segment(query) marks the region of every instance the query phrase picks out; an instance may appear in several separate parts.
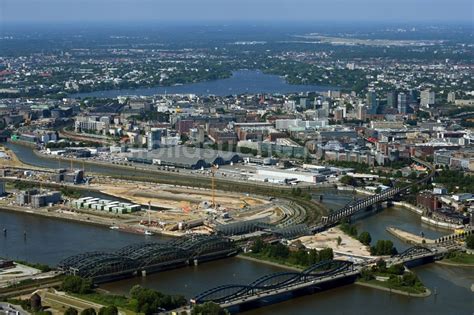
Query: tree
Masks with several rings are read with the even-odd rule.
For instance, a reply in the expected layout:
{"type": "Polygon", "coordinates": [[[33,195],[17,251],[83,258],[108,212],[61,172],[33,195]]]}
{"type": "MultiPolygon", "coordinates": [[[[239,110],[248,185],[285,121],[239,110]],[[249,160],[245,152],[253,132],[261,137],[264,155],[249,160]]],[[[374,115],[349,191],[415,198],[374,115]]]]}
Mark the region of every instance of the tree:
{"type": "Polygon", "coordinates": [[[338,235],[337,242],[338,247],[342,242],[342,238],[339,236],[338,235]]]}
{"type": "Polygon", "coordinates": [[[364,280],[368,281],[374,279],[374,277],[371,271],[367,268],[363,268],[360,273],[360,277],[364,280]]]}
{"type": "Polygon", "coordinates": [[[370,245],[372,239],[370,233],[366,231],[364,231],[359,235],[358,240],[363,244],[367,246],[370,245]]]}
{"type": "Polygon", "coordinates": [[[118,310],[116,306],[106,306],[108,307],[103,307],[100,309],[98,314],[101,315],[118,315],[118,310]]]}
{"type": "Polygon", "coordinates": [[[403,264],[394,264],[388,268],[388,272],[391,274],[398,275],[403,275],[405,270],[405,268],[403,264]]]}
{"type": "Polygon", "coordinates": [[[346,185],[356,186],[354,185],[356,185],[356,181],[352,176],[346,175],[344,176],[340,179],[340,182],[346,185]]]}
{"type": "Polygon", "coordinates": [[[256,239],[251,247],[251,251],[254,253],[259,253],[264,248],[265,244],[262,239],[260,237],[256,239]]]}
{"type": "Polygon", "coordinates": [[[319,260],[321,261],[328,260],[332,260],[334,256],[332,248],[325,248],[320,251],[319,252],[319,260]]]}
{"type": "Polygon", "coordinates": [[[71,276],[66,276],[61,285],[61,289],[64,291],[72,293],[77,293],[82,294],[90,292],[92,289],[92,281],[89,279],[84,279],[78,276],[70,275],[71,276]]]}
{"type": "Polygon", "coordinates": [[[389,240],[378,240],[375,246],[372,246],[370,250],[372,255],[380,256],[381,255],[393,255],[397,253],[397,249],[393,246],[393,242],[389,240]]]}
{"type": "Polygon", "coordinates": [[[469,249],[474,249],[474,235],[470,235],[466,237],[466,247],[469,249]]]}
{"type": "Polygon", "coordinates": [[[385,260],[381,259],[377,260],[376,264],[377,270],[379,270],[381,272],[385,272],[387,268],[386,269],[386,264],[385,260]]]}
{"type": "Polygon", "coordinates": [[[84,309],[83,312],[82,310],[80,314],[83,315],[95,315],[97,314],[94,308],[86,308],[88,309],[84,309]]]}
{"type": "Polygon", "coordinates": [[[200,305],[195,305],[191,313],[193,315],[224,315],[229,314],[227,310],[221,308],[218,304],[211,302],[207,302],[200,305]]]}
{"type": "Polygon", "coordinates": [[[70,308],[66,309],[64,315],[78,315],[78,310],[72,307],[68,307],[70,308]]]}

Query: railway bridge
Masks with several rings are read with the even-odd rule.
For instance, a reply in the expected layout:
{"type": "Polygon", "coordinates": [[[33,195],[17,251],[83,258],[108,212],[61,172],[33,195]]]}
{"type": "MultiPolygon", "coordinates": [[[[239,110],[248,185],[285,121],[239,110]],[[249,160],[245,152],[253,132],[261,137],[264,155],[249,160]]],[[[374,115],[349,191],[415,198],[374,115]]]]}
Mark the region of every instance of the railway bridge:
{"type": "Polygon", "coordinates": [[[319,232],[337,224],[343,220],[361,211],[380,203],[388,201],[399,195],[403,194],[409,191],[412,186],[427,182],[434,176],[435,170],[433,166],[427,162],[413,157],[412,160],[416,163],[424,166],[429,169],[429,173],[424,177],[411,184],[400,187],[391,188],[374,195],[353,202],[338,210],[332,212],[327,216],[323,217],[320,224],[311,228],[312,232],[319,232]]]}
{"type": "Polygon", "coordinates": [[[238,253],[238,249],[230,239],[224,237],[195,234],[189,234],[168,242],[148,242],[129,245],[114,252],[90,252],[72,256],[63,260],[58,264],[58,268],[67,274],[78,275],[85,278],[91,278],[95,283],[99,283],[134,276],[139,274],[143,275],[163,270],[175,268],[206,261],[232,256],[238,253]]]}
{"type": "MultiPolygon", "coordinates": [[[[224,308],[231,308],[238,307],[244,304],[249,305],[253,303],[257,304],[261,302],[274,303],[284,300],[291,299],[294,295],[290,293],[302,292],[308,294],[319,290],[324,287],[333,287],[342,284],[354,282],[361,270],[374,264],[376,259],[359,264],[343,260],[329,260],[318,263],[300,272],[280,272],[266,275],[256,280],[249,284],[234,284],[222,285],[205,291],[191,299],[191,304],[201,304],[207,302],[213,302],[218,304],[224,308]]],[[[398,264],[408,264],[413,262],[417,262],[422,264],[430,262],[438,258],[448,251],[444,248],[440,247],[432,247],[414,246],[399,254],[393,256],[387,259],[387,265],[398,264]]]]}

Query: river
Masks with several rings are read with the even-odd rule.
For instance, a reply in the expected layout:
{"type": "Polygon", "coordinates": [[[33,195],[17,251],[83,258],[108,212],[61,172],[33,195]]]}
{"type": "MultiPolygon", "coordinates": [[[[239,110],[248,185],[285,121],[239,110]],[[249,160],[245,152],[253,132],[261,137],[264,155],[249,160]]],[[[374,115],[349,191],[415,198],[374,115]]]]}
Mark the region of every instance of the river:
{"type": "Polygon", "coordinates": [[[107,98],[113,98],[124,95],[132,95],[149,96],[159,94],[187,94],[224,96],[231,95],[247,94],[268,93],[276,93],[280,94],[306,92],[316,92],[327,91],[328,89],[337,90],[339,89],[325,86],[307,85],[292,85],[287,83],[284,78],[276,75],[265,74],[257,70],[241,70],[233,72],[231,78],[203,82],[171,86],[160,86],[148,88],[109,90],[70,94],[69,97],[76,98],[94,97],[107,98]]]}
{"type": "MultiPolygon", "coordinates": [[[[471,287],[474,282],[474,274],[470,268],[453,267],[436,264],[430,264],[413,269],[428,288],[438,293],[427,298],[412,298],[354,285],[349,285],[311,295],[300,297],[281,303],[245,312],[250,315],[274,314],[278,315],[291,314],[365,314],[369,315],[384,314],[472,314],[474,310],[474,296],[471,287]]],[[[150,240],[141,235],[137,235],[111,230],[107,228],[12,212],[0,212],[0,228],[8,228],[7,237],[0,236],[0,256],[22,259],[54,265],[66,256],[87,251],[117,249],[128,244],[150,240]],[[27,231],[27,240],[23,236],[23,231],[27,231]]],[[[115,293],[126,293],[133,285],[138,284],[168,293],[182,294],[189,298],[203,291],[219,285],[232,283],[247,284],[263,275],[283,270],[281,268],[244,260],[236,257],[151,275],[123,280],[103,285],[103,288],[115,293]]],[[[423,231],[427,237],[436,237],[448,232],[421,224],[419,216],[403,208],[391,207],[354,223],[360,231],[370,231],[373,240],[382,239],[391,239],[400,251],[410,246],[386,232],[386,226],[394,226],[416,233],[423,231]]],[[[343,206],[352,199],[352,193],[325,189],[323,202],[333,209],[343,206]]],[[[28,156],[20,155],[21,160],[41,167],[48,159],[40,159],[33,155],[28,156]]],[[[160,240],[158,236],[152,240],[160,240]]]]}

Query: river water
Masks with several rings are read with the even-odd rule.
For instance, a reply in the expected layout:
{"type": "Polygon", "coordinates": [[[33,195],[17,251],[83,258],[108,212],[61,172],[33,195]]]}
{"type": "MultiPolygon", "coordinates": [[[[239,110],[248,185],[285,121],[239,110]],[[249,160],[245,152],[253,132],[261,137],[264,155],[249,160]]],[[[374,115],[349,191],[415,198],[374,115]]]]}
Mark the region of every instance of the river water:
{"type": "Polygon", "coordinates": [[[265,74],[257,70],[240,70],[234,72],[230,78],[217,80],[173,86],[160,86],[147,88],[110,90],[71,94],[69,97],[76,98],[94,97],[107,98],[113,98],[124,95],[132,95],[149,96],[159,94],[182,94],[213,95],[222,96],[243,94],[276,93],[280,94],[306,92],[317,92],[326,91],[329,89],[338,90],[338,88],[324,86],[308,85],[292,85],[287,83],[284,78],[276,75],[265,74]]]}
{"type": "MultiPolygon", "coordinates": [[[[474,295],[472,290],[474,275],[471,268],[465,268],[430,264],[413,269],[425,285],[438,293],[427,298],[412,298],[354,285],[349,285],[311,295],[300,297],[277,304],[245,312],[250,315],[275,314],[279,315],[290,314],[365,314],[369,315],[384,314],[474,314],[474,295]]],[[[149,240],[142,235],[137,235],[111,230],[107,228],[11,212],[0,212],[0,229],[8,228],[7,238],[0,234],[0,255],[9,257],[54,265],[63,258],[73,254],[97,250],[114,250],[129,244],[149,240]],[[26,241],[23,236],[23,231],[27,232],[26,241]]],[[[222,284],[247,284],[263,275],[283,270],[280,268],[245,260],[236,257],[151,275],[123,280],[103,285],[103,288],[115,293],[127,293],[132,286],[136,284],[174,294],[184,294],[188,299],[203,291],[222,284]]],[[[427,237],[436,237],[449,232],[422,224],[418,216],[402,208],[392,207],[353,223],[362,231],[370,232],[373,240],[382,239],[391,239],[400,251],[409,246],[386,232],[386,226],[394,226],[416,233],[424,232],[427,237]]],[[[353,194],[334,190],[324,190],[324,201],[331,208],[335,209],[344,205],[352,199],[353,194]]],[[[44,166],[45,161],[36,157],[20,155],[23,161],[40,166],[44,166]]],[[[161,239],[154,236],[153,240],[161,239]]]]}

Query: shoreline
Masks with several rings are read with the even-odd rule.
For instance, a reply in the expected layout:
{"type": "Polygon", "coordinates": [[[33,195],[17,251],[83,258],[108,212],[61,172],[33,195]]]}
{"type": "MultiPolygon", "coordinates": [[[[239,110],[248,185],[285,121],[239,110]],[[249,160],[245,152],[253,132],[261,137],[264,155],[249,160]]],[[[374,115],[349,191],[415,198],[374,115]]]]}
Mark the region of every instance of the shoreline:
{"type": "Polygon", "coordinates": [[[424,298],[428,297],[433,293],[427,287],[425,293],[411,293],[395,289],[392,289],[374,284],[357,281],[354,282],[355,285],[359,285],[361,286],[375,289],[388,292],[406,296],[420,298],[424,298]]]}
{"type": "Polygon", "coordinates": [[[419,236],[404,230],[395,227],[389,226],[385,229],[388,233],[405,242],[408,244],[421,245],[434,244],[435,240],[419,236]],[[425,241],[424,243],[422,242],[425,241]]]}
{"type": "MultiPolygon", "coordinates": [[[[75,216],[62,216],[55,213],[41,211],[36,211],[32,209],[21,209],[13,207],[6,207],[0,204],[0,212],[2,211],[20,213],[20,214],[29,215],[39,216],[52,219],[65,221],[77,223],[81,224],[92,225],[101,227],[108,228],[114,224],[106,222],[86,220],[75,216]]],[[[122,232],[141,235],[142,234],[131,227],[129,228],[121,228],[117,230],[120,232],[122,232]]],[[[163,233],[162,231],[152,231],[156,236],[165,237],[179,237],[178,235],[172,234],[163,233]]],[[[118,223],[114,225],[119,225],[118,223]]]]}
{"type": "Polygon", "coordinates": [[[435,261],[436,265],[437,264],[448,266],[457,267],[470,268],[474,268],[474,264],[467,264],[454,262],[441,260],[435,261]]]}

